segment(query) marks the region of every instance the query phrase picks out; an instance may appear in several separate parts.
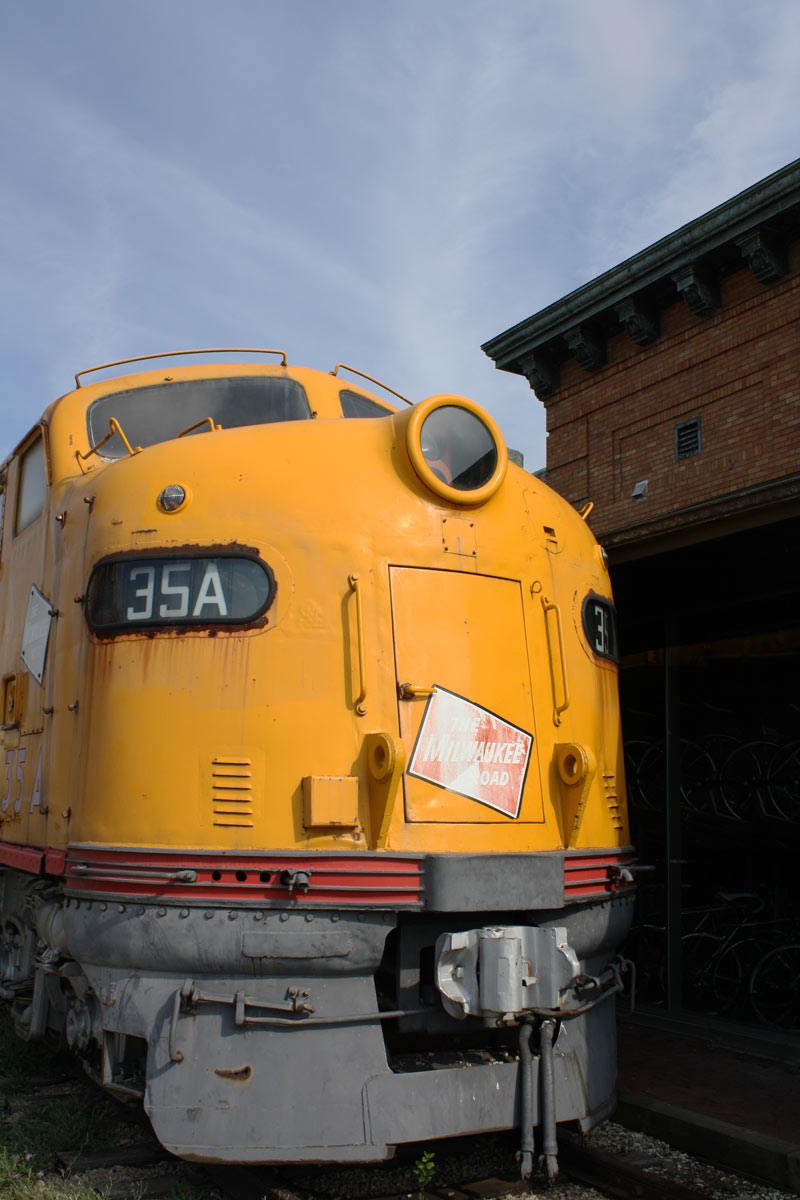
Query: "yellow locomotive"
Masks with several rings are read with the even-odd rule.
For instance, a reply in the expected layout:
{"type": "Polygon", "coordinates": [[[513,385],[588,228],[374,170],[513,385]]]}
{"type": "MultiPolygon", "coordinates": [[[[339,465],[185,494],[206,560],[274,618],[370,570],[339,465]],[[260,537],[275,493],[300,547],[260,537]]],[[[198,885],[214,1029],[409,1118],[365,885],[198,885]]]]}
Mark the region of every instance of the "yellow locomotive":
{"type": "Polygon", "coordinates": [[[0,562],[0,657],[4,779],[0,784],[0,991],[23,1038],[59,1034],[109,1090],[141,1097],[160,1142],[177,1155],[208,1162],[377,1161],[398,1143],[519,1126],[529,1173],[536,1125],[552,1172],[557,1121],[591,1127],[612,1105],[615,1074],[614,995],[621,987],[617,948],[630,922],[633,894],[618,712],[614,616],[604,556],[580,514],[512,462],[493,418],[465,397],[441,395],[402,408],[342,375],[289,366],[283,353],[246,351],[235,362],[191,360],[125,375],[89,382],[83,371],[1,467],[4,508],[0,562]]]}

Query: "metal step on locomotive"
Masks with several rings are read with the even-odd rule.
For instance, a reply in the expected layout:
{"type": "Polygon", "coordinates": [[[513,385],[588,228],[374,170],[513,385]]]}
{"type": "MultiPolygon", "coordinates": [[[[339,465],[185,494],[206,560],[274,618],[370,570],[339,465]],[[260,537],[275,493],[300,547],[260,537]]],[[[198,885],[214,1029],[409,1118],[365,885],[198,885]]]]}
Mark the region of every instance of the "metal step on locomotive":
{"type": "Polygon", "coordinates": [[[618,709],[614,612],[604,557],[581,514],[513,462],[490,414],[460,395],[435,395],[412,406],[345,378],[343,365],[328,373],[289,365],[283,352],[216,351],[130,360],[78,373],[74,389],[54,402],[1,467],[4,514],[0,563],[0,679],[5,778],[0,785],[0,993],[22,1038],[61,1038],[107,1089],[140,1098],[159,1139],[176,1156],[208,1162],[379,1161],[399,1143],[520,1126],[524,1171],[531,1172],[536,1125],[552,1173],[558,1121],[590,1128],[612,1107],[615,1076],[614,996],[622,985],[618,947],[630,923],[633,892],[618,709]]]}

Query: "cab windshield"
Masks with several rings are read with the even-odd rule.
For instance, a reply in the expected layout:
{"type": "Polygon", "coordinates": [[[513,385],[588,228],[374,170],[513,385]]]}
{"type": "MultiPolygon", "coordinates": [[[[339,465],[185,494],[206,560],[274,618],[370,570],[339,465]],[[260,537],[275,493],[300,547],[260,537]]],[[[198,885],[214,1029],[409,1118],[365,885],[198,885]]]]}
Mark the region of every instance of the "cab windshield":
{"type": "MultiPolygon", "coordinates": [[[[264,376],[236,376],[232,377],[168,382],[113,393],[96,400],[88,410],[89,437],[93,447],[110,433],[110,418],[115,418],[133,449],[175,438],[183,432],[190,436],[210,431],[209,418],[217,425],[228,428],[311,418],[311,411],[304,389],[295,381],[287,378],[264,376]]],[[[100,452],[103,457],[118,458],[127,453],[123,440],[117,433],[105,443],[100,452]]]]}

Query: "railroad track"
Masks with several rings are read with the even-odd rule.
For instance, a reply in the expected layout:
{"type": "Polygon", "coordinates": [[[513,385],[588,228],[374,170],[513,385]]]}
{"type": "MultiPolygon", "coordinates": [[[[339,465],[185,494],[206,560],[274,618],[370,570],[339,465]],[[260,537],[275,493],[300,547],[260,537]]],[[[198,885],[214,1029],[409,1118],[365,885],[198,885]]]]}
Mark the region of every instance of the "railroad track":
{"type": "MultiPolygon", "coordinates": [[[[127,1177],[103,1189],[104,1200],[154,1200],[175,1191],[179,1185],[196,1189],[199,1194],[210,1189],[230,1200],[318,1200],[307,1188],[298,1189],[290,1177],[279,1168],[258,1168],[231,1166],[190,1167],[188,1175],[159,1174],[157,1168],[176,1161],[154,1141],[126,1147],[76,1153],[64,1151],[57,1157],[73,1177],[101,1169],[125,1169],[127,1177]]],[[[644,1155],[607,1154],[581,1144],[577,1139],[562,1135],[559,1149],[560,1177],[579,1182],[614,1200],[707,1200],[709,1195],[646,1169],[651,1161],[644,1155]]],[[[425,1200],[498,1200],[546,1190],[545,1179],[523,1182],[506,1172],[501,1176],[428,1187],[423,1193],[425,1200]]],[[[382,1176],[380,1167],[375,1168],[375,1192],[370,1197],[360,1191],[360,1200],[407,1200],[420,1194],[418,1189],[387,1193],[381,1185],[382,1176]]],[[[326,1197],[336,1196],[331,1184],[333,1173],[326,1169],[326,1197]]],[[[340,1196],[348,1194],[344,1187],[340,1196]]]]}
{"type": "MultiPolygon", "coordinates": [[[[72,1178],[83,1178],[107,1200],[155,1200],[180,1190],[201,1199],[212,1194],[225,1200],[408,1200],[420,1196],[413,1173],[414,1156],[420,1148],[401,1150],[393,1162],[368,1168],[201,1166],[180,1161],[161,1147],[140,1110],[113,1105],[94,1125],[94,1132],[115,1143],[107,1148],[62,1151],[56,1156],[61,1169],[72,1178]]],[[[649,1154],[647,1148],[617,1153],[602,1152],[576,1135],[559,1130],[559,1183],[551,1190],[554,1200],[569,1194],[568,1181],[575,1181],[615,1200],[708,1200],[709,1194],[658,1173],[659,1151],[649,1154]]],[[[429,1200],[498,1200],[502,1197],[542,1196],[549,1188],[543,1176],[535,1175],[529,1183],[520,1182],[514,1154],[519,1140],[512,1134],[499,1134],[471,1140],[457,1139],[425,1145],[434,1152],[436,1175],[423,1194],[429,1200]]],[[[35,1086],[25,1094],[6,1098],[5,1107],[11,1118],[16,1111],[76,1095],[81,1088],[95,1089],[80,1072],[70,1071],[27,1081],[35,1086]]]]}

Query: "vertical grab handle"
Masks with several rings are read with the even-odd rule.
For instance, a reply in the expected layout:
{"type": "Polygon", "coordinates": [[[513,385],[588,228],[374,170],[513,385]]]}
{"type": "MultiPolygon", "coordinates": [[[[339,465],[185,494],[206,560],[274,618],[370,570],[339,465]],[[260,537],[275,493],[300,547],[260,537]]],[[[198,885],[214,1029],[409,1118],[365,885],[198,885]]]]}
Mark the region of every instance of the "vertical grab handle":
{"type": "Polygon", "coordinates": [[[559,605],[543,596],[542,602],[545,618],[545,625],[554,702],[553,715],[553,721],[556,726],[561,725],[561,715],[568,707],[570,702],[566,660],[561,615],[559,605]],[[548,619],[549,612],[554,613],[558,642],[561,679],[563,688],[563,702],[558,704],[558,692],[551,634],[551,624],[548,619]]]}
{"type": "Polygon", "coordinates": [[[359,574],[352,572],[349,576],[350,587],[355,594],[356,602],[356,613],[359,681],[360,691],[355,703],[355,712],[361,716],[365,715],[367,710],[366,705],[367,687],[365,646],[363,616],[363,606],[362,591],[359,574]]]}

